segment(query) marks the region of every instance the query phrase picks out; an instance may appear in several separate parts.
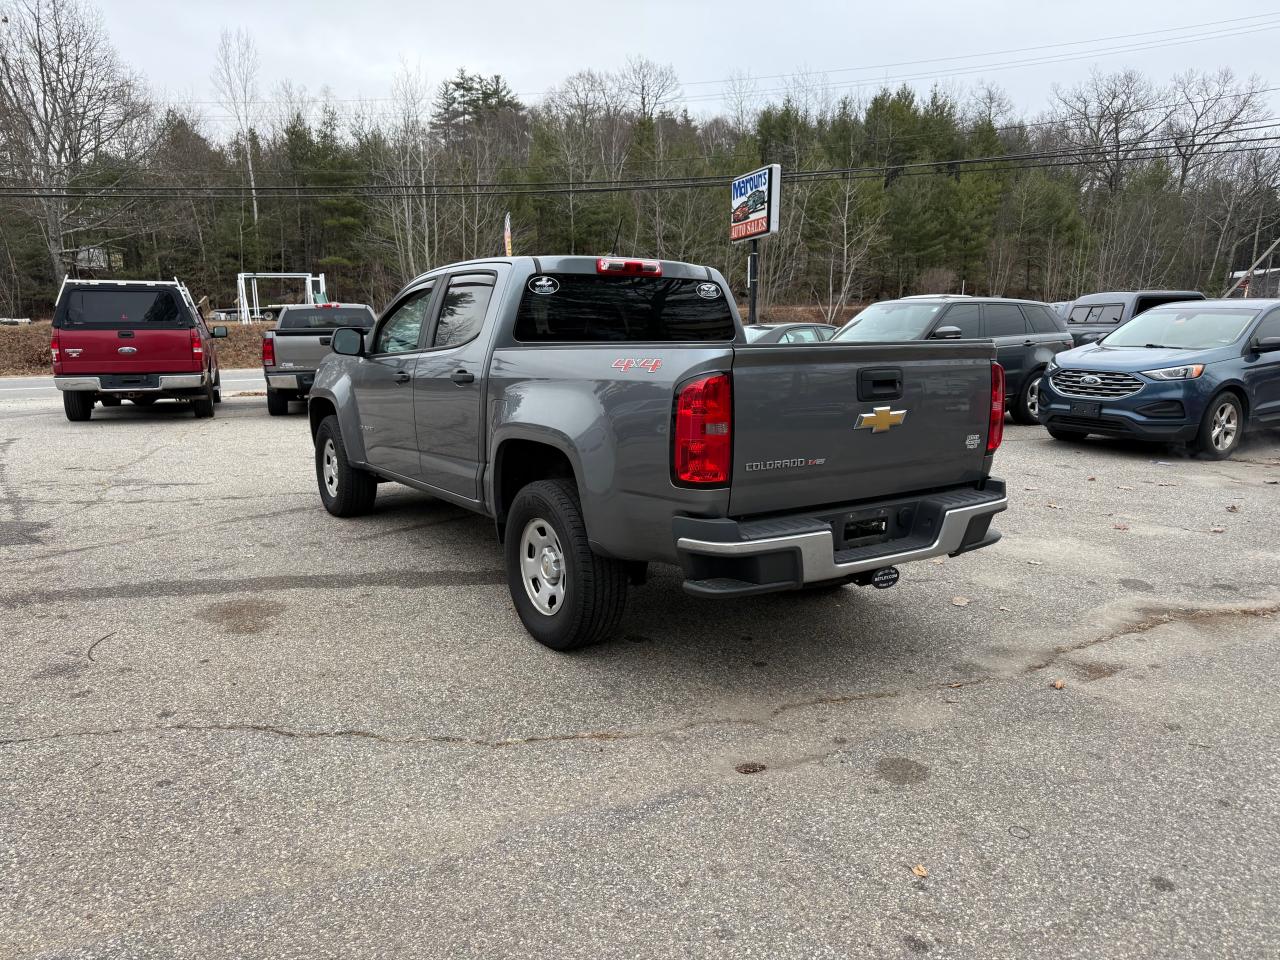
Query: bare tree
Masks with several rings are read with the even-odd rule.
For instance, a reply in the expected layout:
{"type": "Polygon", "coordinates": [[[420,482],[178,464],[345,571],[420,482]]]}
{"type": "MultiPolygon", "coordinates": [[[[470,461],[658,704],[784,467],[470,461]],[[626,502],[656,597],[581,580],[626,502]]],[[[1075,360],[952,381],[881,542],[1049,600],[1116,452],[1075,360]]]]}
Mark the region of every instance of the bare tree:
{"type": "Polygon", "coordinates": [[[1108,194],[1114,196],[1121,188],[1125,171],[1134,169],[1133,161],[1143,155],[1153,134],[1162,128],[1173,112],[1165,100],[1166,95],[1136,71],[1128,70],[1113,74],[1091,73],[1089,80],[1068,91],[1054,87],[1055,108],[1054,112],[1070,148],[1079,150],[1079,160],[1108,194]]]}
{"type": "Polygon", "coordinates": [[[259,219],[259,215],[253,155],[253,142],[261,108],[258,96],[257,79],[259,68],[259,58],[256,45],[247,30],[239,29],[234,33],[225,29],[221,33],[212,79],[223,104],[232,116],[242,146],[251,198],[253,219],[256,229],[259,219]]]}
{"type": "Polygon", "coordinates": [[[1191,173],[1214,157],[1211,149],[1233,135],[1240,128],[1257,122],[1265,115],[1261,81],[1255,77],[1243,84],[1238,83],[1232,71],[1227,67],[1213,73],[1184,72],[1175,77],[1172,85],[1175,101],[1165,131],[1177,160],[1179,192],[1184,191],[1191,173]]]}
{"type": "Polygon", "coordinates": [[[127,168],[140,154],[149,134],[146,124],[151,112],[141,82],[122,66],[104,28],[99,14],[78,0],[12,0],[4,10],[9,23],[0,34],[0,130],[12,185],[30,188],[32,195],[24,204],[36,221],[46,246],[54,278],[59,284],[66,275],[68,240],[76,235],[99,229],[118,217],[127,204],[109,203],[67,195],[86,175],[94,174],[96,187],[117,185],[127,168]]]}

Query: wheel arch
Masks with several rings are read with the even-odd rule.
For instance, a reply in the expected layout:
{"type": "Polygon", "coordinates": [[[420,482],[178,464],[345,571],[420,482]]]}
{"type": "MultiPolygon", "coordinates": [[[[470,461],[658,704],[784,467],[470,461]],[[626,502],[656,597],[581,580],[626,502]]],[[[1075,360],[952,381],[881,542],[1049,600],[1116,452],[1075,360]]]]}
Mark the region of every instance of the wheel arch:
{"type": "Polygon", "coordinates": [[[522,431],[505,434],[495,445],[489,478],[491,483],[490,501],[499,541],[505,540],[505,525],[510,508],[519,490],[530,483],[544,479],[567,479],[572,480],[581,498],[583,489],[580,466],[567,439],[550,434],[529,435],[522,431]]]}

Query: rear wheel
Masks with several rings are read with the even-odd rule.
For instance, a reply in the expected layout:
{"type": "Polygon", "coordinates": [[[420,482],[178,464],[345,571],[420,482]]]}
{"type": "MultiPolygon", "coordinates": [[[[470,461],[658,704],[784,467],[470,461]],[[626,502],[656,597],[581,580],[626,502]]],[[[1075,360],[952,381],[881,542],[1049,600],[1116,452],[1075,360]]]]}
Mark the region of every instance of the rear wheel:
{"type": "Polygon", "coordinates": [[[215,378],[213,388],[213,399],[215,404],[220,404],[222,401],[220,386],[220,370],[215,378]]]}
{"type": "Polygon", "coordinates": [[[368,513],[373,509],[378,486],[373,475],[350,464],[342,438],[337,416],[330,415],[321,422],[315,437],[315,465],[321,499],[327,511],[338,517],[352,517],[368,513]]]}
{"type": "Polygon", "coordinates": [[[1011,408],[1011,416],[1015,423],[1023,425],[1033,425],[1038,423],[1039,405],[1039,390],[1042,377],[1042,371],[1038,370],[1030,374],[1020,393],[1011,408]]]}
{"type": "Polygon", "coordinates": [[[1057,440],[1065,442],[1078,442],[1082,441],[1087,437],[1087,433],[1078,431],[1064,430],[1059,428],[1049,427],[1047,429],[1051,437],[1057,440]]]}
{"type": "Polygon", "coordinates": [[[267,388],[267,407],[269,415],[274,416],[283,416],[288,414],[289,410],[289,401],[287,395],[278,390],[267,388]]]}
{"type": "Polygon", "coordinates": [[[214,416],[214,401],[212,385],[208,385],[204,393],[193,398],[192,405],[194,416],[199,419],[204,418],[210,418],[214,416]]]}
{"type": "Polygon", "coordinates": [[[625,608],[628,579],[628,564],[596,555],[590,548],[576,489],[570,480],[554,479],[534,482],[519,490],[506,520],[505,557],[509,588],[516,611],[529,633],[542,644],[559,651],[579,649],[604,640],[616,630],[625,608]]]}
{"type": "Polygon", "coordinates": [[[1192,447],[1196,454],[1205,459],[1221,460],[1230,457],[1239,443],[1243,433],[1243,410],[1239,400],[1233,393],[1221,393],[1212,400],[1206,410],[1192,447]]]}
{"type": "Polygon", "coordinates": [[[63,396],[65,413],[68,420],[73,422],[90,420],[96,396],[90,391],[64,391],[63,396]]]}

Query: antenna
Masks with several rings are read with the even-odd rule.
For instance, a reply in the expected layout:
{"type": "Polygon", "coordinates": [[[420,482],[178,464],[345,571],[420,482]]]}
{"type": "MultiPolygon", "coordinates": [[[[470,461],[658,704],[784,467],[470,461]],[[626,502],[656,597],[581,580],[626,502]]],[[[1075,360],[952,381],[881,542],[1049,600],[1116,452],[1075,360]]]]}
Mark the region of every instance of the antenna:
{"type": "Polygon", "coordinates": [[[621,231],[623,224],[623,217],[620,216],[619,221],[615,235],[615,240],[609,252],[608,256],[616,256],[621,231]]]}

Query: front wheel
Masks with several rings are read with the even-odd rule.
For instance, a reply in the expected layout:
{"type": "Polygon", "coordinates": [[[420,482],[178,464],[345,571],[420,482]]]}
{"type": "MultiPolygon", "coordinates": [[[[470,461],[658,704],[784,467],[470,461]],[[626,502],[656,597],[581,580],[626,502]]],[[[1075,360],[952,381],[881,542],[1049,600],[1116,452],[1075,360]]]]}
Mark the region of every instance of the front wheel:
{"type": "Polygon", "coordinates": [[[1193,451],[1204,459],[1220,460],[1229,458],[1238,445],[1243,433],[1243,411],[1239,399],[1232,393],[1221,393],[1213,399],[1206,410],[1196,437],[1192,444],[1193,451]]]}
{"type": "Polygon", "coordinates": [[[590,548],[576,488],[569,480],[554,479],[534,482],[519,490],[508,514],[505,531],[505,562],[509,588],[517,613],[526,629],[539,642],[559,652],[579,649],[604,640],[616,630],[624,611],[628,582],[627,564],[597,555],[590,548]]]}
{"type": "Polygon", "coordinates": [[[88,391],[63,391],[64,409],[68,421],[79,422],[90,420],[95,401],[95,395],[88,391]]]}
{"type": "Polygon", "coordinates": [[[1038,423],[1039,405],[1039,391],[1042,378],[1042,372],[1038,370],[1030,375],[1011,408],[1011,415],[1014,422],[1023,425],[1033,425],[1038,423]]]}
{"type": "Polygon", "coordinates": [[[377,491],[377,484],[374,476],[351,465],[343,442],[337,416],[329,415],[321,423],[315,437],[315,463],[320,495],[326,510],[334,516],[351,517],[369,513],[373,508],[377,491]]]}

